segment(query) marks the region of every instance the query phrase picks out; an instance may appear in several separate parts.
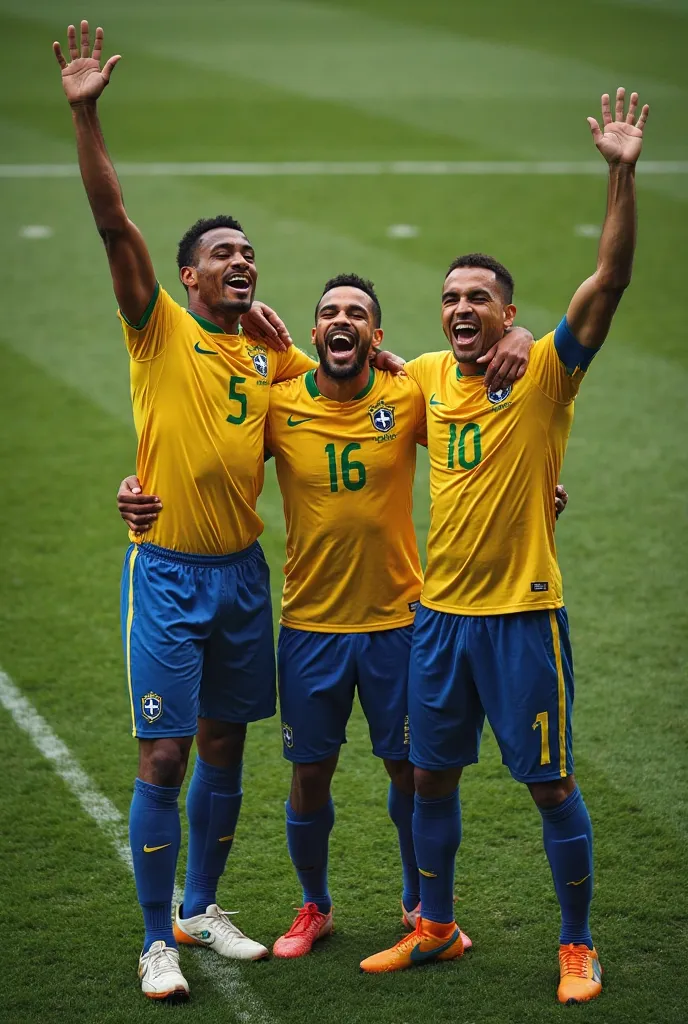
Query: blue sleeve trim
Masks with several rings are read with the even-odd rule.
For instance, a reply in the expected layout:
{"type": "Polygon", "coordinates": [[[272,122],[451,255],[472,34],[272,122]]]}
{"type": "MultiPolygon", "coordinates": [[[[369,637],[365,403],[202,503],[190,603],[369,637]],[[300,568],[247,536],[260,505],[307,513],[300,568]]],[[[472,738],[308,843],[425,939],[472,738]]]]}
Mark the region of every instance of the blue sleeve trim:
{"type": "Polygon", "coordinates": [[[582,346],[571,330],[566,317],[564,317],[556,328],[554,335],[554,345],[560,360],[566,369],[568,374],[571,375],[578,370],[586,372],[599,349],[592,349],[582,346]]]}

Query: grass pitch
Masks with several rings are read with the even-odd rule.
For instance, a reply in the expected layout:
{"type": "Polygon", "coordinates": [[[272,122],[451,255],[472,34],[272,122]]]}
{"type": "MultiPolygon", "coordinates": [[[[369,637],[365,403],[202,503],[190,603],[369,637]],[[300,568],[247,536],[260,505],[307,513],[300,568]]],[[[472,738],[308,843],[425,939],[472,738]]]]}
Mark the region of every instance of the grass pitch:
{"type": "MultiPolygon", "coordinates": [[[[679,1024],[686,1019],[686,820],[685,614],[686,358],[684,341],[685,243],[688,176],[639,174],[640,238],[633,284],[582,390],[563,477],[572,501],[557,530],[577,662],[576,771],[594,820],[597,874],[592,928],[605,970],[605,993],[592,1005],[565,1010],[555,1005],[557,908],[540,839],[539,817],[524,789],[509,780],[490,736],[463,784],[464,834],[458,865],[459,919],[476,944],[463,961],[386,977],[359,976],[358,960],[399,937],[399,877],[393,828],[386,818],[384,771],[371,755],[361,714],[356,712],[334,786],[337,820],[332,842],[331,879],[338,931],[305,960],[235,966],[248,998],[236,999],[200,969],[200,954],[181,953],[194,1000],[175,1012],[188,1021],[297,1024],[326,1019],[347,1024],[400,1024],[430,1015],[436,1022],[546,1024],[568,1014],[616,1024],[679,1024]]],[[[60,163],[74,160],[70,121],[49,44],[82,15],[105,26],[106,51],[125,54],[101,105],[104,128],[115,161],[306,160],[594,160],[585,122],[603,92],[623,83],[653,105],[644,160],[688,160],[684,43],[688,9],[680,0],[582,0],[575,6],[427,0],[312,2],[86,3],[83,8],[41,0],[19,9],[2,0],[4,59],[0,72],[4,164],[60,163]]],[[[113,506],[116,484],[135,463],[125,357],[103,254],[78,179],[1,180],[0,214],[6,253],[0,347],[1,469],[5,495],[0,514],[0,663],[82,765],[95,786],[126,816],[135,766],[119,646],[118,579],[126,538],[113,506]],[[27,225],[49,228],[48,237],[24,237],[27,225]]],[[[460,251],[491,251],[516,274],[519,321],[542,333],[559,321],[574,287],[592,270],[605,197],[602,177],[564,176],[123,178],[127,208],[147,236],[161,281],[175,293],[174,245],[191,221],[224,209],[240,218],[257,246],[261,295],[277,308],[306,347],[315,297],[330,274],[355,269],[378,285],[388,346],[406,356],[444,345],[439,325],[439,290],[445,265],[460,251]],[[399,223],[418,229],[411,237],[389,237],[399,223]]],[[[1,1021],[19,1022],[139,1022],[168,1011],[143,1001],[134,975],[142,931],[131,878],[107,839],[1,707],[0,863],[3,869],[1,1021]]],[[[282,806],[289,779],[275,719],[250,729],[240,830],[219,895],[249,934],[269,944],[288,925],[299,896],[285,849],[282,806]]],[[[281,504],[271,470],[260,504],[277,608],[283,550],[281,504]]],[[[428,526],[427,465],[421,456],[416,487],[416,520],[421,544],[428,526]]]]}

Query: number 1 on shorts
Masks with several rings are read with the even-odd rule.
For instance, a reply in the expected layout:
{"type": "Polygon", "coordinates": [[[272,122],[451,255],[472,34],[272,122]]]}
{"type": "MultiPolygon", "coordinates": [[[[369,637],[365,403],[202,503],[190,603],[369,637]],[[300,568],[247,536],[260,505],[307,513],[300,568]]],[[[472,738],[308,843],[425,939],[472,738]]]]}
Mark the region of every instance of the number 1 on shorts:
{"type": "Polygon", "coordinates": [[[533,730],[537,729],[540,725],[541,733],[541,765],[550,764],[548,723],[548,712],[545,711],[538,714],[532,726],[533,730]]]}

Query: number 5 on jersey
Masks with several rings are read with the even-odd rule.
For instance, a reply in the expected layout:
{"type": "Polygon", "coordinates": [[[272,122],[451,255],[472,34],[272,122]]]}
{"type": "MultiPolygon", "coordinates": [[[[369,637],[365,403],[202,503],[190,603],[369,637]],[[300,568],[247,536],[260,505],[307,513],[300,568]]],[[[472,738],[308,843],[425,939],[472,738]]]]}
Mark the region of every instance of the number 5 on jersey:
{"type": "Polygon", "coordinates": [[[245,384],[247,378],[239,376],[231,376],[229,384],[229,399],[233,402],[238,403],[238,411],[226,417],[227,422],[239,425],[246,419],[247,411],[247,398],[246,394],[239,390],[239,386],[245,384]]]}

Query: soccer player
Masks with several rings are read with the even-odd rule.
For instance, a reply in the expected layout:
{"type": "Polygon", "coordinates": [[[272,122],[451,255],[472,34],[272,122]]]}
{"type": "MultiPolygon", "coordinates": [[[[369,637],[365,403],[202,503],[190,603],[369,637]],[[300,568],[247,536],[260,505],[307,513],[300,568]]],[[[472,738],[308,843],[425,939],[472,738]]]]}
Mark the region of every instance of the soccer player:
{"type": "Polygon", "coordinates": [[[229,216],[199,221],[182,237],[178,254],[179,275],[188,294],[189,310],[178,305],[158,284],[146,243],[126,212],[116,174],[106,150],[97,114],[97,103],[119,58],[111,57],[100,71],[103,31],[98,27],[91,56],[88,23],[83,21],[79,48],[74,25],[68,28],[70,64],[56,42],[54,48],[74,123],[81,174],[98,230],[104,241],[130,359],[133,408],[138,437],[137,472],[150,493],[175,494],[176,501],[151,531],[146,545],[135,535],[126,556],[122,581],[122,624],[133,733],[139,742],[139,763],[130,814],[130,838],[137,891],[146,931],[138,969],[144,994],[153,999],[188,999],[188,985],[179,968],[177,942],[208,945],[228,958],[257,959],[267,955],[265,946],[246,937],[216,903],[216,888],[230,850],[241,803],[242,757],[247,723],[275,714],[276,690],[268,568],[257,540],[264,526],[255,511],[263,474],[263,438],[270,383],[304,372],[313,362],[293,347],[275,351],[239,332],[239,318],[251,310],[257,279],[254,249],[239,223],[229,216]],[[198,756],[188,792],[189,844],[185,892],[172,929],[171,905],[180,838],[178,798],[193,738],[197,732],[198,756]]]}
{"type": "MultiPolygon", "coordinates": [[[[356,688],[367,718],[374,753],[382,758],[390,778],[388,810],[397,828],[403,869],[402,920],[413,929],[418,917],[419,879],[412,838],[413,770],[408,762],[407,679],[412,626],[422,581],[412,519],[412,492],[416,442],[425,443],[425,406],[418,386],[409,378],[377,373],[368,366],[369,353],[382,342],[381,308],[371,282],[349,273],[329,280],[316,306],[316,324],[312,334],[320,360],[316,371],[271,389],[266,439],[275,457],[287,524],[287,561],[278,652],[284,756],[294,764],[290,796],[286,806],[288,848],[303,890],[303,904],[291,928],[275,942],[274,953],[282,957],[300,957],[332,929],[332,903],[327,880],[328,846],[335,815],[330,790],[356,688]]],[[[159,512],[133,476],[122,483],[118,497],[120,512],[133,529],[145,531],[159,512]]],[[[530,335],[509,340],[514,354],[521,345],[523,365],[530,335]]],[[[561,488],[557,508],[563,507],[566,495],[561,488]]]]}
{"type": "Polygon", "coordinates": [[[486,714],[512,776],[527,785],[542,816],[544,844],[561,910],[559,1002],[587,1002],[601,993],[601,969],[588,926],[593,872],[591,822],[573,773],[571,726],[573,687],[571,652],[554,541],[554,520],[549,497],[562,463],[573,416],[573,403],[586,371],[606,337],[623,292],[630,282],[636,235],[635,171],[649,109],[644,105],[636,123],[638,96],[633,92],[626,115],[623,89],[618,90],[613,118],[608,94],[602,97],[603,126],[589,117],[593,141],[609,164],[608,202],[595,273],[578,288],[560,325],[534,345],[525,377],[512,387],[484,393],[476,360],[514,319],[513,278],[497,260],[477,254],[459,258],[449,267],[442,293],[442,324],[452,352],[422,356],[405,367],[427,398],[432,507],[427,570],[414,630],[409,679],[410,757],[415,767],[414,844],[420,870],[421,914],[415,934],[362,962],[364,972],[394,971],[430,961],[455,959],[464,951],[452,904],[455,857],[462,837],[458,785],[463,766],[476,762],[483,723],[486,714]]]}

